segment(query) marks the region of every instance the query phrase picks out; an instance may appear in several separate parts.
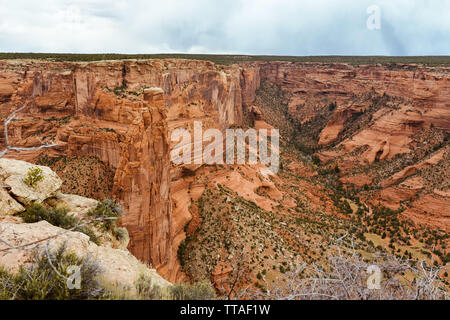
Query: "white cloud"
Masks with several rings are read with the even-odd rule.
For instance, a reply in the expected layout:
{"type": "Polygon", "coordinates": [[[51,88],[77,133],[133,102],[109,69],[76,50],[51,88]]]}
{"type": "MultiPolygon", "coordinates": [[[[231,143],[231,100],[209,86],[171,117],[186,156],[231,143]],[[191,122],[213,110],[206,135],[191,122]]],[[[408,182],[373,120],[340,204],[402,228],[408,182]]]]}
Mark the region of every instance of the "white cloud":
{"type": "Polygon", "coordinates": [[[416,55],[446,55],[450,53],[450,2],[443,0],[430,1],[426,0],[340,0],[291,1],[287,0],[240,0],[232,1],[204,0],[193,1],[157,0],[110,1],[100,0],[42,0],[36,1],[12,0],[0,0],[0,51],[156,53],[163,52],[267,54],[292,55],[358,54],[367,55],[397,55],[401,54],[416,55]],[[381,30],[370,30],[366,29],[367,7],[373,4],[380,6],[382,19],[381,30]]]}

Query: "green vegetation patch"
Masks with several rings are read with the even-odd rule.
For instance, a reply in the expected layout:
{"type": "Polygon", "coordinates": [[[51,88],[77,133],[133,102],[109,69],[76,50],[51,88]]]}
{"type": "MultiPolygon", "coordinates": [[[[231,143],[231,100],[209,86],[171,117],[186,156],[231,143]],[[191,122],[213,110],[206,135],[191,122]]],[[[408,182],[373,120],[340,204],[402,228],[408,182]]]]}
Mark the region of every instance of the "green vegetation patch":
{"type": "Polygon", "coordinates": [[[229,65],[239,63],[258,61],[274,61],[297,62],[339,63],[347,63],[353,65],[380,64],[386,65],[394,67],[398,64],[422,64],[428,66],[450,66],[450,56],[339,56],[335,55],[331,56],[287,56],[265,55],[231,55],[199,54],[118,54],[111,53],[101,54],[80,54],[58,53],[19,53],[7,52],[5,53],[0,53],[0,59],[32,59],[58,61],[99,61],[104,60],[141,59],[170,59],[174,58],[181,59],[204,60],[213,62],[218,64],[229,65]]]}
{"type": "Polygon", "coordinates": [[[100,299],[104,296],[104,291],[97,279],[101,272],[100,267],[90,258],[79,258],[74,253],[67,254],[64,245],[57,250],[48,254],[44,253],[36,254],[34,262],[31,266],[21,266],[17,274],[12,273],[0,266],[0,300],[71,300],[100,299]],[[80,269],[80,275],[81,283],[78,290],[77,288],[69,289],[68,284],[68,279],[71,275],[69,267],[77,265],[80,269]]]}
{"type": "Polygon", "coordinates": [[[43,173],[41,168],[37,167],[30,167],[28,171],[26,176],[23,181],[24,181],[25,184],[31,187],[35,187],[40,180],[41,182],[44,178],[43,173]]]}

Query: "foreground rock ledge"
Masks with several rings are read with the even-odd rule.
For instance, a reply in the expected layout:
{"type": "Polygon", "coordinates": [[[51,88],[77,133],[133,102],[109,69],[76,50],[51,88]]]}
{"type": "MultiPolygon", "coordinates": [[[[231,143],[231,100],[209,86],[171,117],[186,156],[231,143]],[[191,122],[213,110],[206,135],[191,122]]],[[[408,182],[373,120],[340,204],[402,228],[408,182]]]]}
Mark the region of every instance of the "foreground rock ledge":
{"type": "MultiPolygon", "coordinates": [[[[60,193],[61,181],[53,171],[47,167],[39,166],[42,170],[43,179],[37,183],[35,187],[27,186],[23,181],[28,171],[33,165],[24,161],[9,159],[0,159],[0,183],[2,187],[0,191],[0,238],[4,241],[15,247],[35,242],[44,239],[50,239],[25,248],[40,250],[47,244],[50,250],[55,250],[65,244],[68,252],[72,252],[80,257],[90,256],[98,263],[102,271],[102,281],[106,284],[118,284],[132,288],[138,277],[143,274],[151,278],[153,284],[163,288],[172,285],[163,278],[153,269],[142,263],[127,250],[113,248],[112,243],[108,242],[100,246],[90,241],[88,236],[79,232],[69,231],[52,225],[46,221],[42,221],[34,223],[23,223],[21,218],[13,215],[24,211],[26,206],[33,202],[41,202],[51,197],[55,198],[64,203],[71,214],[82,219],[88,210],[95,208],[98,201],[74,195],[68,195],[60,193]]],[[[15,249],[0,241],[0,265],[14,272],[18,271],[21,266],[31,263],[33,254],[32,250],[15,249]]]]}
{"type": "MultiPolygon", "coordinates": [[[[64,244],[67,246],[67,252],[73,252],[79,257],[90,256],[98,263],[102,271],[102,280],[106,283],[116,283],[127,286],[133,287],[135,282],[141,273],[150,276],[154,284],[163,288],[169,286],[170,283],[157,274],[156,270],[149,268],[134,257],[129,251],[96,245],[90,241],[88,236],[82,233],[69,231],[56,227],[45,221],[27,224],[4,220],[0,220],[0,237],[4,240],[15,246],[19,246],[57,235],[60,235],[48,241],[49,250],[56,250],[64,244]]],[[[29,250],[15,249],[11,249],[7,251],[0,251],[0,264],[10,270],[16,272],[21,265],[25,265],[31,261],[33,252],[29,250]]],[[[0,250],[9,248],[6,244],[0,243],[0,250]]]]}

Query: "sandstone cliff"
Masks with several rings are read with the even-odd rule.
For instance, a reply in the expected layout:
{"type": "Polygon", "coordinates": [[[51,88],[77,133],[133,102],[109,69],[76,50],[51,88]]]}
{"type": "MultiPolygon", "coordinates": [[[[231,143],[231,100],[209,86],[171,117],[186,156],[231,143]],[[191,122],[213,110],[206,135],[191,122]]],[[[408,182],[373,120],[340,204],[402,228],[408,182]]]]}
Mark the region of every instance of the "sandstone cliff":
{"type": "MultiPolygon", "coordinates": [[[[79,169],[71,162],[71,166],[64,165],[60,173],[70,177],[68,184],[77,184],[78,179],[88,184],[112,185],[110,194],[118,199],[125,207],[124,225],[129,231],[131,240],[129,248],[134,255],[143,261],[149,263],[170,280],[178,279],[180,272],[176,254],[178,246],[184,237],[183,226],[190,218],[187,208],[175,201],[175,206],[170,198],[171,178],[169,156],[169,131],[179,127],[187,126],[194,120],[202,120],[205,127],[218,126],[222,128],[241,123],[243,115],[242,106],[251,101],[258,83],[258,74],[250,68],[244,72],[239,66],[219,67],[209,62],[184,60],[112,61],[93,63],[59,63],[20,60],[0,62],[1,82],[1,114],[4,119],[14,110],[23,105],[27,106],[8,127],[11,145],[22,147],[37,146],[44,142],[51,141],[59,145],[54,148],[37,152],[8,153],[8,157],[34,161],[67,157],[95,156],[114,172],[113,182],[99,175],[102,170],[86,171],[96,173],[96,177],[85,178],[78,171],[86,172],[82,166],[92,165],[79,162],[79,169]]],[[[72,190],[80,190],[78,186],[73,186],[72,190]]],[[[108,193],[107,189],[97,194],[108,193]]]]}
{"type": "MultiPolygon", "coordinates": [[[[450,180],[450,169],[448,165],[448,141],[450,130],[450,69],[445,67],[426,67],[418,65],[371,65],[353,66],[345,64],[271,62],[258,64],[261,78],[280,88],[287,113],[293,120],[291,125],[295,131],[293,141],[303,149],[315,151],[324,166],[337,166],[340,170],[340,181],[359,192],[361,187],[368,186],[381,189],[380,191],[360,192],[361,196],[374,206],[383,205],[396,209],[400,207],[400,202],[406,205],[410,203],[416,209],[406,210],[403,215],[436,227],[449,228],[448,204],[450,199],[446,195],[449,187],[444,181],[450,180]],[[411,176],[416,178],[426,175],[424,186],[411,188],[403,186],[385,189],[389,185],[396,185],[411,176]],[[428,201],[435,204],[428,213],[418,208],[428,201]],[[431,219],[427,215],[436,216],[431,219]]],[[[282,122],[289,123],[285,118],[282,122]]]]}
{"type": "MultiPolygon", "coordinates": [[[[317,152],[323,166],[330,163],[340,168],[340,180],[349,186],[360,188],[369,183],[378,186],[383,190],[361,193],[362,199],[372,206],[382,203],[398,207],[401,201],[413,201],[413,206],[403,214],[435,226],[447,221],[448,187],[428,181],[423,188],[417,189],[417,179],[409,184],[416,187],[407,190],[397,185],[407,178],[418,178],[410,172],[428,169],[421,164],[434,157],[433,152],[442,152],[444,156],[429,166],[443,171],[448,176],[448,152],[442,151],[446,142],[443,132],[448,132],[450,127],[449,107],[450,85],[448,68],[431,68],[413,65],[399,65],[392,67],[378,65],[356,66],[341,64],[274,62],[258,62],[227,66],[216,65],[210,62],[178,59],[135,60],[71,63],[25,60],[0,61],[0,114],[3,120],[20,106],[27,106],[8,127],[11,145],[24,147],[35,146],[51,141],[57,143],[57,147],[38,151],[10,152],[7,157],[48,164],[62,176],[69,186],[81,194],[89,189],[90,194],[114,196],[124,205],[125,213],[122,223],[130,232],[130,251],[142,261],[149,263],[170,281],[181,280],[183,276],[177,257],[178,246],[186,238],[185,225],[192,220],[187,231],[195,230],[200,221],[196,207],[190,207],[201,195],[205,188],[202,183],[209,175],[246,199],[269,211],[278,206],[288,212],[301,202],[308,202],[308,208],[340,216],[322,188],[308,181],[300,182],[301,197],[282,188],[287,180],[260,177],[257,167],[246,167],[240,172],[210,174],[207,169],[177,167],[170,164],[169,153],[176,142],[170,140],[170,133],[177,128],[193,129],[193,121],[202,121],[204,128],[224,128],[253,122],[255,126],[280,128],[300,146],[317,152]],[[261,84],[278,86],[270,95],[280,94],[280,101],[271,100],[266,103],[258,98],[261,84]],[[437,218],[427,218],[423,208],[430,200],[437,218]],[[93,170],[84,170],[94,162],[84,161],[86,156],[93,156],[102,163],[93,170]],[[431,147],[427,154],[416,154],[418,150],[428,150],[422,146],[428,143],[431,147]],[[410,195],[420,189],[421,194],[417,198],[410,195]],[[275,101],[280,108],[274,109],[275,101]]],[[[287,168],[300,177],[317,177],[317,169],[289,156],[287,168]]],[[[8,210],[18,210],[9,204],[8,210]]]]}

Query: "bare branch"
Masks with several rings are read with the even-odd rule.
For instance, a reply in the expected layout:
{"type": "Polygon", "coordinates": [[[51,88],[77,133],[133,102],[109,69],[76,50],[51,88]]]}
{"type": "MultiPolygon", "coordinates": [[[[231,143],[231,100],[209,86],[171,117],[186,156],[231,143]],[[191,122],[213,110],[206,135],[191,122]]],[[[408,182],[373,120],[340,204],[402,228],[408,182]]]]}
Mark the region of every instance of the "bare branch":
{"type": "Polygon", "coordinates": [[[0,158],[1,158],[6,154],[7,154],[9,150],[20,151],[34,151],[39,150],[45,148],[49,148],[59,145],[54,143],[42,144],[41,146],[35,147],[17,147],[11,146],[9,142],[8,127],[9,123],[16,117],[17,113],[18,113],[24,109],[27,105],[24,105],[18,109],[13,112],[9,118],[5,120],[4,125],[4,131],[6,147],[3,151],[0,152],[0,158]]]}

